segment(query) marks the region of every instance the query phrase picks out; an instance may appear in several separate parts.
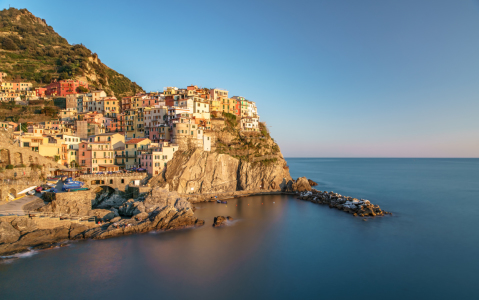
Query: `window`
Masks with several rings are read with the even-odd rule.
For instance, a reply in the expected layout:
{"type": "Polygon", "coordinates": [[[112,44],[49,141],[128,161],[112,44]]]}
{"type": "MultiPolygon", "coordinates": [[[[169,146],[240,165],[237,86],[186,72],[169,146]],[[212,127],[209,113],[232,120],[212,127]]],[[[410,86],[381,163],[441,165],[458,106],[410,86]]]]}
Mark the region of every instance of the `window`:
{"type": "Polygon", "coordinates": [[[121,179],[121,183],[124,183],[124,179],[121,179]]]}

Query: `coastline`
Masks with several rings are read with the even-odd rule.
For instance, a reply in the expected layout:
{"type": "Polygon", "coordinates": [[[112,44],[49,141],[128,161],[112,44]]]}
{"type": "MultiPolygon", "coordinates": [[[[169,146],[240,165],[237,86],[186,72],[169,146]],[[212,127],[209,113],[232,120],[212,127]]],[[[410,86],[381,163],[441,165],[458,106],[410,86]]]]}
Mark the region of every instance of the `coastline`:
{"type": "MultiPolygon", "coordinates": [[[[218,200],[226,200],[252,196],[271,195],[288,195],[300,200],[321,204],[327,204],[331,208],[339,209],[357,216],[366,217],[382,216],[390,213],[383,211],[376,205],[371,204],[368,200],[360,200],[350,197],[345,197],[336,193],[322,192],[311,188],[308,183],[304,191],[270,190],[259,190],[226,192],[192,195],[194,194],[178,194],[173,191],[175,197],[179,196],[188,202],[188,206],[184,206],[167,205],[160,209],[156,208],[150,212],[140,212],[130,218],[114,217],[97,223],[98,218],[92,218],[88,220],[77,220],[53,216],[49,217],[33,214],[22,216],[8,216],[0,217],[0,229],[4,233],[0,246],[0,256],[8,256],[32,250],[52,248],[65,244],[71,241],[85,239],[104,239],[133,234],[144,233],[154,231],[165,231],[199,227],[204,225],[205,221],[194,217],[194,208],[191,204],[206,202],[214,202],[218,200]]],[[[163,196],[172,194],[167,192],[162,189],[158,189],[163,196]]]]}

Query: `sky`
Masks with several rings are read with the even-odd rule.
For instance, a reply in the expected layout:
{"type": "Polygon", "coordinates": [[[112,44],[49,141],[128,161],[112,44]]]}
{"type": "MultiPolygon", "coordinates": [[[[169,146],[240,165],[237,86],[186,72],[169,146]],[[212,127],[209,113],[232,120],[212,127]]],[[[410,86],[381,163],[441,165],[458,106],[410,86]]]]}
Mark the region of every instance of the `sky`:
{"type": "Polygon", "coordinates": [[[465,0],[392,0],[282,1],[248,1],[134,1],[116,0],[112,1],[0,0],[0,9],[9,7],[26,8],[38,17],[42,18],[72,44],[84,44],[106,64],[136,82],[147,91],[156,91],[168,86],[186,87],[191,84],[211,88],[217,87],[228,90],[230,96],[241,96],[256,102],[261,120],[266,123],[285,157],[479,157],[479,1],[465,0]]]}

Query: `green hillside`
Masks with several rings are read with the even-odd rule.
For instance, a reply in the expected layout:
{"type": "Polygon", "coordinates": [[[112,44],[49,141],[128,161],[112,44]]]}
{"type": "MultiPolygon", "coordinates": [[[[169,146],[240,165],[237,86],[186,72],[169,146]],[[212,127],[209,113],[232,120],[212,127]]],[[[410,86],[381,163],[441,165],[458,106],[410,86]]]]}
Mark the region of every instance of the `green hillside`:
{"type": "Polygon", "coordinates": [[[132,95],[144,90],[139,86],[123,75],[109,68],[99,60],[97,54],[93,53],[83,45],[71,45],[48,25],[44,19],[37,18],[26,9],[19,9],[11,8],[0,11],[0,71],[7,72],[10,79],[22,79],[33,82],[35,87],[49,84],[53,78],[64,79],[82,78],[87,80],[92,89],[102,88],[108,93],[117,97],[132,95]]]}

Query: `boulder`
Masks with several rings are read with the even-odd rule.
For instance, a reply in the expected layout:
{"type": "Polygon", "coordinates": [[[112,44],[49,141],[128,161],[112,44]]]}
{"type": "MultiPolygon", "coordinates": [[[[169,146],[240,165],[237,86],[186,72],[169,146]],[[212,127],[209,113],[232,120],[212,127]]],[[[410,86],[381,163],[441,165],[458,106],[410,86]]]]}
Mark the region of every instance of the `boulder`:
{"type": "Polygon", "coordinates": [[[118,216],[119,217],[116,217],[110,220],[111,223],[115,223],[121,221],[122,218],[118,216]]]}
{"type": "Polygon", "coordinates": [[[23,234],[27,232],[33,231],[37,229],[38,229],[36,223],[31,219],[26,216],[19,216],[14,219],[11,223],[11,224],[16,230],[20,231],[20,234],[23,234]]]}
{"type": "Polygon", "coordinates": [[[307,178],[305,177],[301,177],[297,179],[297,180],[293,186],[295,186],[295,190],[299,192],[310,191],[311,191],[311,187],[309,183],[307,178]]]}
{"type": "Polygon", "coordinates": [[[234,219],[230,216],[228,216],[226,217],[228,221],[232,221],[234,219]]]}
{"type": "Polygon", "coordinates": [[[101,199],[96,206],[98,208],[109,209],[114,208],[118,208],[124,204],[127,200],[127,199],[118,194],[113,194],[109,197],[104,199],[101,199]]]}
{"type": "Polygon", "coordinates": [[[142,212],[134,216],[137,221],[141,221],[147,219],[149,216],[150,215],[146,212],[142,212]]]}
{"type": "Polygon", "coordinates": [[[132,199],[130,199],[121,206],[118,211],[119,215],[127,217],[131,217],[140,213],[146,211],[145,205],[141,202],[136,202],[132,199]]]}
{"type": "Polygon", "coordinates": [[[108,221],[114,218],[115,216],[114,212],[104,209],[93,209],[87,214],[90,216],[94,216],[98,218],[96,219],[100,219],[103,221],[108,221]]]}
{"type": "Polygon", "coordinates": [[[114,215],[114,217],[118,217],[119,216],[119,212],[118,209],[114,208],[111,208],[110,211],[112,211],[114,215]]]}
{"type": "Polygon", "coordinates": [[[84,238],[84,232],[88,230],[89,228],[89,227],[82,224],[72,223],[70,227],[69,236],[69,238],[73,240],[77,239],[81,239],[84,238]]]}
{"type": "Polygon", "coordinates": [[[20,232],[13,227],[10,223],[2,221],[0,221],[0,244],[5,243],[12,243],[17,241],[20,237],[20,232]]]}
{"type": "Polygon", "coordinates": [[[319,185],[317,183],[310,179],[308,179],[308,182],[311,187],[319,185]]]}
{"type": "Polygon", "coordinates": [[[214,218],[213,227],[218,227],[222,226],[226,224],[226,220],[228,220],[223,216],[218,216],[214,218]]]}
{"type": "Polygon", "coordinates": [[[147,211],[152,211],[162,209],[167,206],[176,208],[178,210],[188,209],[192,209],[191,203],[185,199],[180,197],[179,193],[172,191],[171,193],[167,188],[155,187],[151,192],[145,199],[143,203],[147,211]]]}

